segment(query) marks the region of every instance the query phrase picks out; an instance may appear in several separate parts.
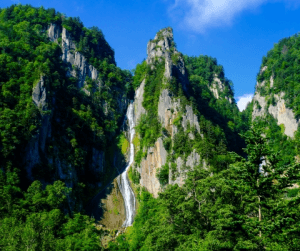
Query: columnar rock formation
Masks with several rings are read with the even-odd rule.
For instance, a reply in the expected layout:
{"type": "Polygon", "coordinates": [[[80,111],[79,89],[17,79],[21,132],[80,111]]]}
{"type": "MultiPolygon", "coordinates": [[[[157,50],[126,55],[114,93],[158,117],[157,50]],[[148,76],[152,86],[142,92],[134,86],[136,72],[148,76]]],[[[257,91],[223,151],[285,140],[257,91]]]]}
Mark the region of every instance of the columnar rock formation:
{"type": "MultiPolygon", "coordinates": [[[[182,54],[177,51],[173,38],[173,33],[171,28],[166,28],[158,32],[153,40],[150,40],[147,46],[147,52],[148,56],[146,60],[147,64],[151,66],[157,60],[165,60],[165,67],[164,78],[160,81],[170,81],[171,79],[176,77],[186,95],[189,95],[189,83],[182,54]]],[[[168,154],[163,145],[163,138],[159,138],[155,143],[153,147],[146,149],[147,153],[146,157],[142,159],[141,164],[138,168],[141,175],[140,184],[143,186],[156,197],[157,197],[162,188],[156,175],[160,168],[167,163],[167,156],[168,154]]],[[[179,98],[175,98],[169,89],[162,89],[160,94],[158,106],[158,117],[163,127],[167,129],[173,139],[178,130],[177,126],[173,124],[174,121],[182,111],[180,105],[181,101],[179,98]]],[[[184,182],[186,170],[183,166],[188,166],[192,168],[196,165],[200,164],[200,155],[194,150],[190,156],[188,156],[186,162],[183,156],[178,158],[176,161],[177,168],[176,172],[178,173],[177,177],[172,177],[172,172],[170,171],[169,183],[182,185],[184,182]]],[[[195,115],[191,106],[186,105],[182,115],[181,125],[186,132],[188,124],[196,129],[197,133],[200,133],[200,127],[197,115],[195,115]]],[[[145,85],[146,81],[144,80],[136,91],[134,104],[135,108],[136,124],[138,122],[142,114],[146,112],[142,105],[145,85]]],[[[195,138],[192,132],[189,133],[190,138],[195,138]]]]}

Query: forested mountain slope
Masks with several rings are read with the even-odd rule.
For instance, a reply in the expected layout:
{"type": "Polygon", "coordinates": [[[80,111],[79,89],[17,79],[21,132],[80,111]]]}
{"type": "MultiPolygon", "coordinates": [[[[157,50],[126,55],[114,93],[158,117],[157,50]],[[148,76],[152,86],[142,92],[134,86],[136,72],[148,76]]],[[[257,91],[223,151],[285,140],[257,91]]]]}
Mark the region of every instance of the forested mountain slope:
{"type": "Polygon", "coordinates": [[[85,28],[79,18],[67,18],[53,9],[35,8],[30,6],[14,5],[0,11],[0,138],[0,166],[1,242],[0,246],[2,250],[45,250],[56,249],[60,250],[73,249],[74,245],[78,245],[85,250],[99,248],[96,232],[89,219],[76,213],[82,211],[84,204],[115,175],[114,164],[125,164],[124,157],[118,147],[116,137],[120,129],[126,111],[130,88],[131,74],[127,71],[123,71],[115,65],[114,53],[105,40],[101,31],[97,27],[85,28]],[[67,219],[74,216],[74,223],[67,219]],[[79,237],[81,233],[87,237],[79,237]],[[63,240],[69,236],[70,240],[63,240]],[[31,244],[30,239],[35,240],[31,244]]]}
{"type": "MultiPolygon", "coordinates": [[[[297,108],[298,36],[283,40],[264,58],[254,100],[243,113],[239,112],[234,98],[233,85],[225,76],[223,67],[217,64],[217,60],[208,56],[190,57],[177,51],[171,28],[162,29],[147,45],[147,59],[136,67],[133,77],[130,72],[116,67],[113,50],[97,27],[85,28],[79,18],[69,18],[54,10],[20,5],[13,5],[0,11],[0,250],[7,250],[299,250],[300,204],[298,184],[300,176],[299,139],[297,130],[298,116],[297,108]],[[133,225],[122,229],[108,229],[95,223],[93,218],[84,214],[87,203],[120,173],[126,164],[130,142],[125,111],[131,101],[130,121],[135,124],[134,150],[135,160],[128,173],[137,199],[137,211],[133,225]],[[282,147],[289,150],[279,152],[282,147]]],[[[111,200],[117,199],[115,190],[111,200]]],[[[112,206],[112,214],[119,214],[112,206]]]]}
{"type": "Polygon", "coordinates": [[[204,56],[196,58],[183,57],[174,49],[169,49],[173,37],[170,29],[164,29],[158,33],[154,40],[148,42],[148,60],[138,66],[134,78],[134,84],[141,82],[136,92],[137,112],[142,122],[144,112],[146,118],[151,114],[156,127],[138,126],[139,139],[141,159],[136,159],[136,168],[141,174],[141,186],[138,198],[140,205],[134,224],[126,233],[117,237],[115,241],[108,244],[111,250],[299,250],[299,190],[298,186],[300,175],[299,158],[293,158],[299,154],[297,136],[293,142],[284,135],[284,128],[277,125],[274,117],[267,116],[251,123],[256,114],[258,93],[243,113],[239,113],[234,102],[231,87],[224,75],[221,67],[217,65],[215,60],[204,56]],[[237,137],[229,137],[235,132],[243,132],[246,145],[244,151],[246,158],[228,150],[235,150],[231,144],[241,147],[243,142],[237,137]],[[158,195],[149,184],[144,185],[143,170],[153,179],[146,179],[153,182],[155,172],[161,186],[158,195]],[[151,90],[153,100],[150,113],[149,104],[144,101],[148,97],[147,90],[154,83],[153,78],[157,83],[151,90]],[[167,163],[160,167],[154,165],[165,157],[167,163]],[[192,166],[187,167],[191,159],[195,161],[192,166]],[[156,135],[150,130],[156,128],[156,135]],[[188,82],[185,76],[188,72],[188,82]]]}
{"type": "Polygon", "coordinates": [[[253,99],[253,105],[252,120],[261,120],[267,129],[266,133],[269,136],[274,148],[278,150],[283,149],[281,158],[285,164],[289,163],[297,158],[296,146],[298,145],[299,137],[298,124],[299,126],[299,110],[300,106],[298,94],[300,86],[299,64],[300,56],[300,39],[298,34],[281,40],[268,52],[267,57],[263,57],[261,68],[257,76],[257,82],[255,90],[255,95],[253,99]]]}
{"type": "Polygon", "coordinates": [[[135,141],[136,149],[134,172],[141,177],[140,184],[156,196],[165,184],[183,184],[187,171],[199,165],[205,168],[209,166],[216,170],[221,169],[228,164],[227,149],[239,151],[244,145],[238,134],[240,121],[239,112],[233,97],[232,84],[225,78],[222,66],[218,65],[215,59],[206,56],[194,57],[183,56],[176,48],[171,28],[165,28],[158,32],[154,39],[149,42],[147,47],[148,59],[136,67],[133,84],[136,89],[135,99],[137,134],[135,141]]]}

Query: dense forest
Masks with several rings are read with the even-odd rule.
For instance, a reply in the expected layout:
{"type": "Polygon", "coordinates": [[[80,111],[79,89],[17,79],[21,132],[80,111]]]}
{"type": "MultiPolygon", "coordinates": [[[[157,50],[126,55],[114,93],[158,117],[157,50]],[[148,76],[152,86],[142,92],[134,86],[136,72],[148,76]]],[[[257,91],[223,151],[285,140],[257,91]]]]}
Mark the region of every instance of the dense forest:
{"type": "MultiPolygon", "coordinates": [[[[253,102],[248,105],[245,111],[239,112],[234,99],[233,83],[225,77],[224,70],[217,60],[208,56],[192,57],[175,53],[176,45],[172,44],[170,49],[174,66],[182,56],[187,71],[189,86],[185,91],[176,75],[168,82],[164,82],[165,60],[155,60],[151,66],[144,61],[132,71],[119,69],[116,65],[113,50],[106,41],[101,30],[97,27],[85,28],[79,18],[67,17],[53,9],[35,8],[29,5],[13,5],[0,11],[0,250],[226,250],[300,250],[300,201],[298,184],[300,176],[300,131],[296,131],[294,139],[288,138],[281,127],[271,115],[252,121],[253,102]],[[114,162],[125,156],[129,144],[123,131],[125,112],[120,110],[120,99],[132,100],[143,79],[145,84],[143,106],[146,112],[142,115],[135,129],[139,136],[135,159],[135,167],[146,157],[148,148],[153,146],[158,138],[162,138],[168,157],[167,163],[157,172],[157,177],[163,188],[157,199],[139,184],[140,176],[136,168],[131,169],[129,174],[138,202],[138,208],[133,225],[124,229],[108,229],[98,224],[86,211],[87,202],[115,176],[114,162]],[[76,46],[74,53],[80,52],[99,73],[98,79],[85,78],[85,86],[80,90],[77,86],[78,76],[68,74],[71,66],[62,61],[61,38],[56,43],[49,40],[47,33],[50,23],[67,29],[76,46]],[[180,99],[182,109],[173,122],[178,131],[173,138],[159,120],[157,111],[161,90],[168,89],[174,99],[180,99]],[[201,163],[188,171],[184,185],[169,185],[170,170],[179,156],[188,156],[195,148],[207,162],[205,166],[201,163]],[[45,123],[51,124],[50,137],[46,136],[46,149],[39,149],[40,162],[33,166],[30,178],[24,160],[28,147],[41,133],[40,129],[45,123]],[[186,104],[190,105],[199,119],[201,134],[189,125],[187,131],[180,125],[186,104]],[[47,104],[42,107],[35,104],[32,97],[33,88],[43,80],[46,90],[47,104]],[[106,157],[103,174],[95,174],[90,166],[95,152],[102,152],[106,157]],[[224,87],[217,99],[211,88],[217,77],[224,87]],[[65,167],[69,173],[76,172],[75,180],[63,179],[58,166],[65,167]],[[188,132],[194,132],[195,138],[188,137],[188,132]],[[96,185],[101,180],[101,186],[96,185]]],[[[279,41],[262,61],[262,66],[269,66],[263,73],[257,75],[257,80],[266,82],[265,87],[259,91],[265,95],[268,103],[272,105],[274,94],[284,91],[287,103],[299,118],[298,88],[299,35],[279,41]],[[275,89],[270,87],[270,77],[273,76],[275,89]]]]}
{"type": "MultiPolygon", "coordinates": [[[[35,8],[28,5],[13,5],[8,8],[0,10],[0,89],[0,189],[1,219],[0,250],[100,250],[99,231],[94,227],[92,219],[84,214],[83,206],[97,191],[94,184],[100,180],[104,183],[109,177],[110,173],[103,177],[89,172],[87,160],[93,151],[105,150],[109,152],[114,145],[121,121],[124,115],[117,111],[117,101],[115,97],[119,95],[130,95],[130,87],[131,75],[129,71],[123,71],[115,65],[113,51],[105,40],[101,31],[94,27],[90,29],[84,28],[79,18],[67,18],[53,9],[35,8]],[[102,92],[93,91],[90,96],[76,87],[77,77],[67,77],[68,66],[61,61],[61,47],[56,43],[50,42],[46,32],[50,23],[61,25],[69,31],[79,50],[96,69],[101,68],[101,77],[105,84],[102,88],[102,92]],[[39,129],[45,121],[51,125],[51,138],[46,140],[45,150],[38,149],[41,162],[32,167],[32,177],[27,176],[23,155],[29,142],[42,134],[39,129]],[[32,100],[32,90],[43,75],[48,104],[43,107],[37,107],[32,100]],[[55,163],[62,163],[67,167],[72,166],[78,175],[77,180],[61,180],[55,163]],[[109,108],[105,109],[103,105],[104,101],[109,108]]],[[[87,77],[87,90],[98,89],[97,83],[87,77]]]]}

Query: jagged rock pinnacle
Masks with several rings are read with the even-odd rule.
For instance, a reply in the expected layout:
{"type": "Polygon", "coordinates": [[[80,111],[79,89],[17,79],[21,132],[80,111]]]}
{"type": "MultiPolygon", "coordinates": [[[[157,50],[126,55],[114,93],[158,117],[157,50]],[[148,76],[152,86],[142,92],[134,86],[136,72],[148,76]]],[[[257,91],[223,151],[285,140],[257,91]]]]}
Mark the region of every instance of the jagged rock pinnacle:
{"type": "Polygon", "coordinates": [[[154,58],[159,58],[163,57],[165,58],[170,56],[171,52],[177,52],[174,41],[173,36],[173,32],[172,28],[168,27],[161,30],[157,33],[154,39],[149,41],[147,47],[147,55],[148,53],[147,63],[150,64],[156,59],[154,58]]]}

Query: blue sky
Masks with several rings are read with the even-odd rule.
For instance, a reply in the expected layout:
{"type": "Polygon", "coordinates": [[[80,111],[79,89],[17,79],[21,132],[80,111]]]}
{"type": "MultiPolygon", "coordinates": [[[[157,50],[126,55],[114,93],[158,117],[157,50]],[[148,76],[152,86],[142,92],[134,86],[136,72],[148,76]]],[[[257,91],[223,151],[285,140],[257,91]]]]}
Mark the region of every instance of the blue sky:
{"type": "Polygon", "coordinates": [[[36,7],[54,8],[58,11],[69,16],[79,16],[86,27],[97,26],[102,30],[108,42],[115,51],[115,57],[118,66],[124,69],[132,69],[147,56],[146,52],[147,42],[162,28],[170,26],[173,28],[175,41],[179,51],[190,56],[207,55],[215,57],[225,70],[225,76],[233,82],[236,100],[242,110],[242,104],[251,99],[262,58],[280,39],[290,36],[300,31],[300,0],[151,0],[128,0],[124,1],[118,0],[113,1],[105,0],[68,1],[50,0],[46,1],[40,0],[0,0],[0,8],[7,7],[14,3],[29,4],[36,7]]]}

